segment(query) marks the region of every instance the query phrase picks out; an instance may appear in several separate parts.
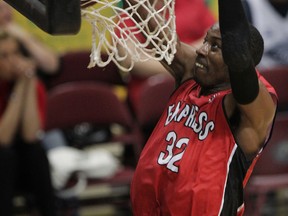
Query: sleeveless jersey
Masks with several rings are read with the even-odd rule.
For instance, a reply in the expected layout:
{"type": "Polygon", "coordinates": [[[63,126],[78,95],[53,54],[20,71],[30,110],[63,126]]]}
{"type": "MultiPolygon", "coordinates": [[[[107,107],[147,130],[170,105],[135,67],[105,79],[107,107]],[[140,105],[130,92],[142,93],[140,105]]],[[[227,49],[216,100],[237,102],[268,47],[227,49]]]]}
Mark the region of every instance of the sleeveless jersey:
{"type": "MultiPolygon", "coordinates": [[[[194,80],[187,80],[173,94],[165,110],[141,154],[131,186],[131,199],[134,216],[214,216],[221,215],[225,216],[242,215],[244,210],[243,199],[243,183],[248,170],[254,163],[246,160],[244,155],[236,143],[226,118],[223,108],[223,99],[231,90],[221,91],[217,93],[199,97],[200,87],[194,80]]],[[[274,90],[266,81],[261,78],[271,92],[275,94],[274,90]]]]}
{"type": "Polygon", "coordinates": [[[267,69],[279,66],[283,66],[288,65],[288,43],[287,39],[288,33],[288,14],[284,17],[281,16],[267,0],[246,0],[248,3],[252,20],[253,25],[257,27],[262,36],[264,40],[264,53],[262,59],[260,63],[257,67],[263,69],[267,69]]]}

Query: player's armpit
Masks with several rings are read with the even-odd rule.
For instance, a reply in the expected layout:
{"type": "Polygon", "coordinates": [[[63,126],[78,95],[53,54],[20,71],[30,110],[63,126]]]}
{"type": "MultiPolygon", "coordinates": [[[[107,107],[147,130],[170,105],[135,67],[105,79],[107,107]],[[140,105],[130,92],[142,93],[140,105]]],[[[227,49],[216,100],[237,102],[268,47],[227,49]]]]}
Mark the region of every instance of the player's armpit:
{"type": "Polygon", "coordinates": [[[242,149],[245,154],[250,154],[257,153],[259,149],[261,149],[267,137],[267,132],[272,125],[276,110],[277,106],[276,101],[274,101],[271,95],[266,88],[262,82],[259,82],[259,94],[252,103],[246,105],[236,104],[236,105],[240,112],[240,121],[239,128],[236,130],[242,132],[238,134],[238,139],[241,140],[246,139],[248,142],[240,142],[239,145],[243,145],[242,149]],[[247,139],[249,130],[250,131],[249,135],[253,134],[253,139],[251,138],[249,143],[247,139]],[[244,146],[249,144],[249,146],[244,146]]]}

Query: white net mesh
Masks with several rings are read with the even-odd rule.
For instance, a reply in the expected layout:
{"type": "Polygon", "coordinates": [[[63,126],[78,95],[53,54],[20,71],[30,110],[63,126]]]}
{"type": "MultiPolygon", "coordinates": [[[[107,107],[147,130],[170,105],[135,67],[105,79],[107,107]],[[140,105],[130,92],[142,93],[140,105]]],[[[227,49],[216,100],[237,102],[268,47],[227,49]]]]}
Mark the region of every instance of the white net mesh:
{"type": "Polygon", "coordinates": [[[106,66],[112,60],[118,67],[124,71],[128,71],[133,68],[134,62],[141,61],[145,61],[151,59],[160,60],[165,59],[170,65],[176,51],[176,34],[174,10],[174,0],[157,0],[152,3],[147,0],[139,0],[132,5],[128,0],[81,0],[81,7],[82,17],[90,23],[93,29],[92,36],[92,46],[90,63],[88,67],[93,67],[96,65],[102,67],[106,66]],[[136,10],[142,6],[149,12],[147,18],[142,19],[136,10]],[[154,19],[157,23],[157,27],[151,32],[148,28],[148,23],[150,19],[154,19]],[[103,59],[101,53],[107,53],[108,58],[103,59]],[[149,44],[153,44],[153,48],[148,47],[149,44]],[[145,35],[140,40],[139,35],[145,35]],[[118,49],[120,45],[123,49],[118,49]],[[129,59],[129,63],[127,65],[127,59],[129,59]],[[126,62],[125,66],[121,63],[126,62]],[[162,35],[160,39],[159,35],[162,35]]]}

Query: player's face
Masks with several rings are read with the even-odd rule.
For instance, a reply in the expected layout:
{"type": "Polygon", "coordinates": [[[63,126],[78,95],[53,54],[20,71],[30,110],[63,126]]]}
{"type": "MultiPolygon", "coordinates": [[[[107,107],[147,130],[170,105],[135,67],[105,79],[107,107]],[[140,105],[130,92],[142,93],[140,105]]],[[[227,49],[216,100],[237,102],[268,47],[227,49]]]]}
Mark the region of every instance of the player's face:
{"type": "Polygon", "coordinates": [[[207,89],[209,94],[210,90],[215,91],[225,89],[230,86],[229,81],[229,77],[228,68],[223,59],[221,47],[222,47],[221,36],[219,26],[218,24],[214,24],[208,31],[203,43],[201,47],[196,51],[197,55],[194,68],[194,79],[202,86],[203,90],[207,89]]]}
{"type": "Polygon", "coordinates": [[[1,39],[0,42],[0,79],[5,80],[11,80],[15,79],[16,75],[17,58],[21,55],[21,52],[20,52],[18,43],[12,38],[8,38],[4,39],[1,39]]]}

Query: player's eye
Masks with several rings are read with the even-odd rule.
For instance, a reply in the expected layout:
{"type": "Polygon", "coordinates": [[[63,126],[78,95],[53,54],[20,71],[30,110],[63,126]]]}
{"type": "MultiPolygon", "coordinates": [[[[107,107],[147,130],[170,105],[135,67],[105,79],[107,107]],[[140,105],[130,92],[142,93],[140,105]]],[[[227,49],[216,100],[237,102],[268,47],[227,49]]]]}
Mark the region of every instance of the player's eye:
{"type": "Polygon", "coordinates": [[[211,50],[215,51],[222,48],[220,46],[218,43],[212,43],[211,46],[211,50]]]}

